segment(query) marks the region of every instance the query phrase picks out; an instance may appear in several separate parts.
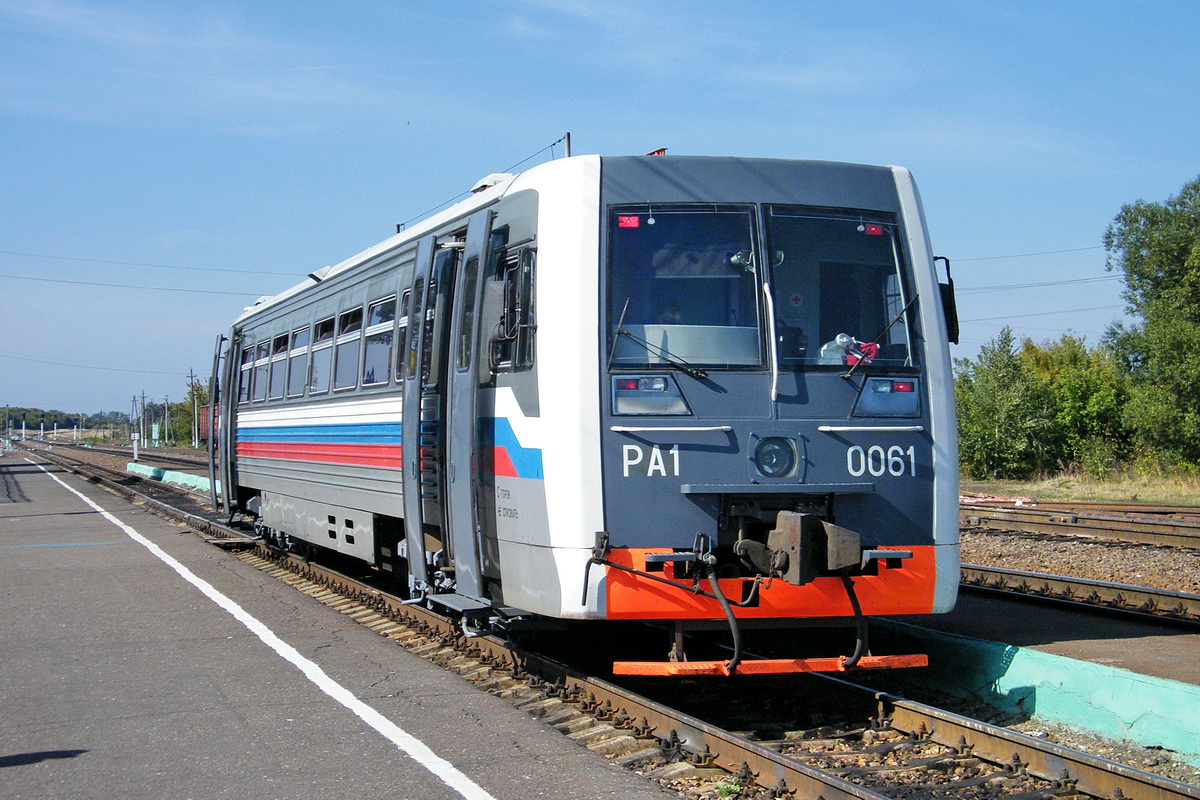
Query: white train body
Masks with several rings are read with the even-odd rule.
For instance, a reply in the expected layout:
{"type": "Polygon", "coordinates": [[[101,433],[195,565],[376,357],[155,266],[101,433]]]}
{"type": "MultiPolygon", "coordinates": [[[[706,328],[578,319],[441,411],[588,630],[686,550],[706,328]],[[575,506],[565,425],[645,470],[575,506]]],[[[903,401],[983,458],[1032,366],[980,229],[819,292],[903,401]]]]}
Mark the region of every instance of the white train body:
{"type": "Polygon", "coordinates": [[[565,619],[720,619],[720,605],[696,593],[698,558],[719,565],[719,586],[731,599],[757,595],[734,613],[745,618],[852,617],[840,577],[852,575],[865,614],[937,613],[953,607],[958,580],[957,455],[947,321],[915,184],[903,168],[756,159],[586,156],[558,160],[497,181],[468,199],[248,310],[233,324],[221,378],[221,469],[227,507],[256,512],[271,535],[342,552],[394,573],[411,594],[464,610],[500,607],[565,619]],[[837,564],[830,552],[849,547],[853,554],[837,564]],[[779,556],[791,546],[791,571],[779,556]]]}

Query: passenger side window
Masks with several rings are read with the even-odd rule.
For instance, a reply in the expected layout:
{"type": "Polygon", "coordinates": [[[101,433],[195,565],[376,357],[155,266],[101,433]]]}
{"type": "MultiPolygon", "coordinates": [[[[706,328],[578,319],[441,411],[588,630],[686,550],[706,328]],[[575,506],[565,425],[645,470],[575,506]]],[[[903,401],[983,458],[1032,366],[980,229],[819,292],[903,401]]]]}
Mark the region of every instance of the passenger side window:
{"type": "Polygon", "coordinates": [[[309,385],[309,394],[320,394],[328,391],[330,386],[334,331],[334,317],[316,322],[314,330],[311,360],[311,373],[309,385]]]}
{"type": "Polygon", "coordinates": [[[271,349],[269,395],[269,399],[283,399],[285,391],[288,343],[288,335],[284,334],[274,338],[271,349]]]}
{"type": "Polygon", "coordinates": [[[394,334],[396,300],[395,296],[369,304],[362,373],[362,386],[370,386],[388,383],[394,334]]]}
{"type": "Polygon", "coordinates": [[[271,342],[266,341],[258,344],[255,353],[253,401],[258,402],[266,399],[268,387],[268,373],[270,360],[271,342]]]}
{"type": "Polygon", "coordinates": [[[239,403],[244,403],[249,401],[251,397],[253,372],[254,352],[254,347],[247,347],[242,350],[241,355],[239,383],[239,403]]]}
{"type": "Polygon", "coordinates": [[[298,397],[303,395],[306,381],[308,350],[311,332],[308,326],[294,331],[291,335],[291,344],[288,361],[288,380],[287,393],[288,397],[298,397]]]}
{"type": "Polygon", "coordinates": [[[358,376],[358,361],[362,335],[363,309],[359,307],[343,312],[338,319],[338,334],[336,342],[334,385],[335,391],[356,388],[358,376]]]}
{"type": "Polygon", "coordinates": [[[403,294],[401,300],[396,341],[397,348],[396,363],[396,378],[399,383],[404,381],[404,355],[406,351],[407,335],[409,324],[409,313],[411,290],[406,290],[403,294]]]}

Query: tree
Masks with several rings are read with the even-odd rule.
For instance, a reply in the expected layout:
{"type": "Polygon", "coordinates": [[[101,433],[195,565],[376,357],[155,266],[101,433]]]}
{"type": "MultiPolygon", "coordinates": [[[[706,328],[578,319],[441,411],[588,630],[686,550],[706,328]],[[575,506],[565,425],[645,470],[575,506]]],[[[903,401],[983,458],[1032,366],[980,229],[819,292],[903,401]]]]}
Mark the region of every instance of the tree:
{"type": "Polygon", "coordinates": [[[1018,355],[1027,374],[1040,385],[1052,411],[1054,424],[1051,439],[1055,459],[1060,463],[1078,465],[1091,474],[1102,475],[1111,470],[1129,454],[1131,435],[1123,420],[1123,409],[1128,397],[1128,380],[1117,360],[1107,348],[1087,349],[1084,339],[1064,334],[1058,342],[1048,341],[1039,346],[1027,339],[1018,355]]]}
{"type": "Polygon", "coordinates": [[[1200,176],[1183,187],[1179,194],[1163,203],[1138,202],[1125,205],[1105,233],[1104,242],[1108,255],[1108,268],[1124,272],[1124,293],[1130,312],[1140,317],[1140,322],[1130,326],[1113,325],[1104,340],[1131,377],[1130,397],[1123,420],[1133,431],[1136,445],[1144,452],[1191,466],[1200,465],[1200,378],[1200,176]]]}
{"type": "Polygon", "coordinates": [[[997,336],[982,347],[977,362],[956,359],[955,389],[959,424],[959,450],[961,467],[970,475],[977,478],[1023,478],[1054,464],[1053,421],[1048,395],[1030,376],[1018,356],[1011,328],[1006,326],[997,336]]]}

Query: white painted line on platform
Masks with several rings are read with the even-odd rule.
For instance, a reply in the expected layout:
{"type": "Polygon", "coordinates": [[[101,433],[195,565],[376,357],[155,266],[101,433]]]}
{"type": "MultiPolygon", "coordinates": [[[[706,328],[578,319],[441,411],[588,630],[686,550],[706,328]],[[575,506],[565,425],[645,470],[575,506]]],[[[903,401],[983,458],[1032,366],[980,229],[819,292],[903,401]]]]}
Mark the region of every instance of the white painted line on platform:
{"type": "Polygon", "coordinates": [[[153,543],[36,462],[26,459],[144,547],[245,626],[269,647],[300,670],[308,679],[329,696],[347,708],[451,788],[468,800],[496,800],[489,793],[415,737],[403,730],[331,678],[314,662],[303,656],[260,621],[153,543]]]}

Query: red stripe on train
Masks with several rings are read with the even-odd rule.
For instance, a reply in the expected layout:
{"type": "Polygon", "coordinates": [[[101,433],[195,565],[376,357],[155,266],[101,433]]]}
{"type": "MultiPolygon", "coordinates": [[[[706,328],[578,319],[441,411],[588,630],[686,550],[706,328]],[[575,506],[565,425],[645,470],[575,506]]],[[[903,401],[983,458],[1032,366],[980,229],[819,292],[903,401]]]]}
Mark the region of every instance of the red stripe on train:
{"type": "Polygon", "coordinates": [[[313,462],[347,464],[398,469],[403,469],[402,453],[400,445],[379,445],[343,443],[238,442],[237,456],[313,462]]]}

